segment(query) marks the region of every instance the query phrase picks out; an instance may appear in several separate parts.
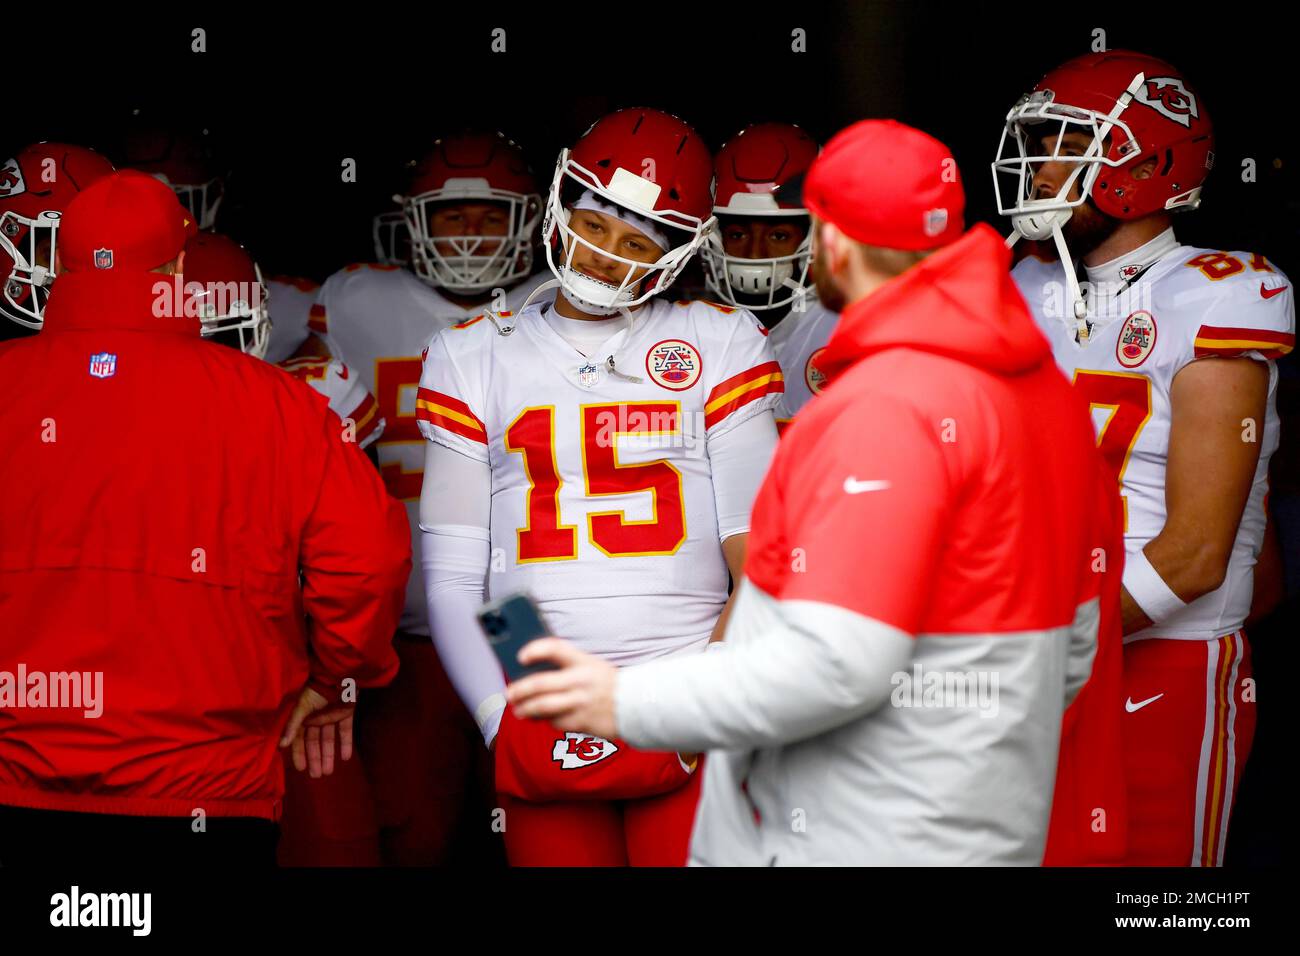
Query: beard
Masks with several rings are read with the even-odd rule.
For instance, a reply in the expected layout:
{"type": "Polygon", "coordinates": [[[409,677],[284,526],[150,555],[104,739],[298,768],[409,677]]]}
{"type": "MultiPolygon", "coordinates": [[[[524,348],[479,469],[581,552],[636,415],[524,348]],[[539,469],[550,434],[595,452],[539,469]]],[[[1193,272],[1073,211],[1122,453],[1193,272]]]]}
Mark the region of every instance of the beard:
{"type": "Polygon", "coordinates": [[[1074,209],[1073,214],[1063,229],[1063,234],[1072,252],[1074,258],[1081,259],[1096,249],[1112,235],[1120,226],[1121,222],[1100,212],[1090,198],[1082,204],[1074,209]]]}
{"type": "Polygon", "coordinates": [[[820,303],[829,310],[836,313],[841,313],[848,304],[847,299],[823,264],[823,257],[818,255],[813,257],[812,268],[815,286],[820,303]]]}

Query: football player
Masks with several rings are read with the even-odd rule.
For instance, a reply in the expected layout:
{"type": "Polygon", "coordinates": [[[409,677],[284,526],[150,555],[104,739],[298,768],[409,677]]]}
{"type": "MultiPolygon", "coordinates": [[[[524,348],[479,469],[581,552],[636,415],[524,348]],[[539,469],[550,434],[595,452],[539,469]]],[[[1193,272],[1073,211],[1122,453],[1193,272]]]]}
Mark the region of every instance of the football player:
{"type": "Polygon", "coordinates": [[[769,340],[783,372],[785,391],[777,411],[778,430],[783,430],[797,412],[821,388],[825,378],[816,368],[816,358],[838,322],[838,316],[818,301],[810,272],[812,238],[808,213],[777,188],[805,172],[819,151],[816,142],[797,125],[781,123],[751,124],[724,145],[715,159],[715,212],[719,224],[700,252],[709,291],[718,301],[754,312],[771,335],[769,340]]]}
{"type": "MultiPolygon", "coordinates": [[[[407,503],[415,548],[419,548],[418,508],[425,453],[415,414],[423,350],[435,333],[476,314],[490,301],[503,313],[515,309],[546,276],[532,274],[534,247],[543,204],[521,149],[500,134],[462,133],[441,138],[416,167],[403,207],[412,242],[410,265],[351,265],[329,277],[319,291],[309,325],[332,353],[347,362],[376,397],[387,426],[377,448],[382,475],[391,494],[407,503]]],[[[362,700],[362,755],[371,769],[384,830],[386,860],[399,864],[430,865],[447,861],[464,815],[476,811],[471,787],[489,771],[477,730],[448,681],[430,640],[418,550],[396,647],[403,665],[394,683],[362,700]]],[[[486,783],[481,787],[484,817],[489,811],[486,783]]]]}
{"type": "Polygon", "coordinates": [[[705,302],[667,301],[663,295],[714,226],[710,153],[687,123],[654,109],[625,109],[605,117],[559,156],[548,199],[542,239],[554,280],[516,315],[487,312],[437,334],[428,347],[416,413],[428,446],[420,518],[434,638],[453,682],[494,751],[495,783],[512,865],[684,865],[698,789],[697,755],[638,752],[620,740],[607,740],[516,717],[504,708],[503,675],[473,616],[483,597],[526,591],[536,599],[549,629],[620,665],[701,651],[722,633],[729,572],[739,579],[752,501],[776,444],[775,410],[783,381],[761,326],[749,311],[705,302]]]}
{"type": "Polygon", "coordinates": [[[59,223],[66,206],[77,193],[113,170],[112,164],[100,154],[84,147],[54,142],[39,142],[23,149],[0,166],[0,284],[0,314],[10,322],[0,322],[0,340],[37,332],[42,326],[46,299],[55,275],[54,267],[59,223]]]}
{"type": "MultiPolygon", "coordinates": [[[[270,314],[271,293],[259,267],[244,248],[230,238],[216,232],[200,232],[186,244],[183,280],[187,288],[194,283],[203,289],[196,293],[202,335],[269,362],[268,348],[273,336],[270,314]]],[[[381,437],[385,424],[375,401],[359,378],[336,357],[293,357],[274,363],[324,395],[345,426],[354,430],[350,438],[365,450],[381,437]]]]}
{"type": "Polygon", "coordinates": [[[1249,645],[1242,627],[1252,600],[1252,573],[1264,535],[1268,461],[1278,444],[1275,361],[1294,343],[1294,297],[1289,280],[1264,254],[1183,246],[1174,235],[1173,213],[1196,208],[1213,156],[1213,132],[1206,104],[1173,65],[1135,52],[1113,51],[1079,57],[1050,72],[1008,114],[994,171],[1000,214],[1011,216],[1018,236],[1054,244],[1059,261],[1025,257],[1013,272],[1061,366],[1092,406],[1099,446],[1116,472],[1125,512],[1123,733],[1130,814],[1128,863],[1155,865],[1221,865],[1233,798],[1254,737],[1255,703],[1249,645]]]}

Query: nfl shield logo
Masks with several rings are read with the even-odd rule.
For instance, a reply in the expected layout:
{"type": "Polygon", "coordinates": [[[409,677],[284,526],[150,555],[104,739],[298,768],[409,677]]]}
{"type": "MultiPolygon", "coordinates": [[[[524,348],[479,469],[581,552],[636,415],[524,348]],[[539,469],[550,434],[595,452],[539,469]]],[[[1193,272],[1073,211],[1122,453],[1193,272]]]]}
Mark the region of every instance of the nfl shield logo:
{"type": "Polygon", "coordinates": [[[924,228],[925,235],[932,237],[937,236],[944,232],[948,223],[948,210],[944,208],[936,208],[925,211],[924,228]]]}
{"type": "Polygon", "coordinates": [[[113,251],[110,249],[98,249],[94,251],[94,265],[96,269],[111,269],[113,266],[113,251]]]}
{"type": "Polygon", "coordinates": [[[579,368],[578,373],[579,384],[587,388],[591,388],[598,384],[600,380],[600,374],[598,366],[592,363],[587,363],[579,368]]]}
{"type": "Polygon", "coordinates": [[[98,353],[90,356],[89,374],[93,377],[106,378],[114,375],[116,368],[116,355],[112,353],[98,353]]]}

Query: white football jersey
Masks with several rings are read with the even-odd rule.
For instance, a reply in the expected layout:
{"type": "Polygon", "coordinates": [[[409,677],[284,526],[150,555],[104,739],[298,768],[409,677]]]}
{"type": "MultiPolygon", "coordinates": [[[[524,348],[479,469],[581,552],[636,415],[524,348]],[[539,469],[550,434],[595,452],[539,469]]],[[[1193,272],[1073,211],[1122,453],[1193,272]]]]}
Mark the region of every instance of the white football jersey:
{"type": "Polygon", "coordinates": [[[356,375],[337,358],[310,356],[287,359],[277,364],[281,368],[310,385],[328,399],[329,405],[345,423],[351,422],[355,441],[362,449],[379,439],[384,429],[385,421],[378,413],[376,401],[356,375]]]}
{"type": "Polygon", "coordinates": [[[1075,321],[1066,319],[1065,275],[1061,264],[1030,257],[1017,264],[1012,273],[1053,350],[1057,363],[1089,401],[1102,455],[1118,471],[1124,504],[1126,552],[1133,555],[1164,529],[1166,468],[1170,433],[1171,387],[1176,374],[1192,361],[1211,356],[1248,356],[1270,360],[1266,419],[1257,436],[1261,449],[1254,482],[1235,540],[1225,580],[1219,588],[1196,599],[1164,623],[1126,637],[1126,641],[1149,638],[1214,639],[1240,629],[1252,603],[1254,565],[1262,544],[1269,460],[1280,439],[1275,397],[1278,374],[1274,360],[1292,349],[1294,341],[1294,299],[1288,278],[1261,256],[1176,245],[1152,262],[1133,263],[1115,275],[1133,283],[1090,292],[1088,318],[1093,324],[1085,345],[1075,342],[1075,321]]]}
{"type": "Polygon", "coordinates": [[[839,315],[814,300],[802,314],[793,309],[770,331],[769,337],[775,356],[783,371],[785,390],[776,412],[778,428],[783,430],[807,402],[821,390],[826,377],[816,368],[816,361],[838,323],[839,315]]]}
{"type": "MultiPolygon", "coordinates": [[[[415,417],[417,389],[420,381],[422,351],[436,332],[482,312],[482,306],[467,308],[455,304],[403,267],[360,264],[349,266],[331,275],[320,289],[309,319],[310,330],[323,340],[331,353],[346,362],[375,398],[386,428],[376,447],[381,473],[391,495],[405,502],[412,534],[413,567],[400,626],[405,631],[428,635],[427,613],[420,556],[419,499],[423,477],[424,445],[415,417]]],[[[503,309],[514,311],[533,289],[552,276],[544,270],[505,291],[503,309]]]]}
{"type": "Polygon", "coordinates": [[[420,428],[427,438],[491,465],[492,480],[491,529],[492,561],[487,590],[492,597],[525,590],[537,601],[549,630],[619,665],[697,650],[706,642],[727,598],[728,570],[722,554],[707,438],[775,407],[781,395],[782,373],[753,314],[704,303],[651,301],[635,313],[630,338],[625,322],[586,357],[552,329],[539,302],[505,321],[515,323],[511,334],[499,335],[489,318],[475,318],[438,334],[430,344],[419,394],[420,428]],[[606,367],[612,353],[617,372],[606,367]]]}
{"type": "Polygon", "coordinates": [[[309,334],[308,322],[310,310],[318,294],[319,284],[309,279],[281,276],[267,280],[267,305],[271,321],[271,334],[265,359],[274,364],[279,364],[294,354],[309,334]]]}

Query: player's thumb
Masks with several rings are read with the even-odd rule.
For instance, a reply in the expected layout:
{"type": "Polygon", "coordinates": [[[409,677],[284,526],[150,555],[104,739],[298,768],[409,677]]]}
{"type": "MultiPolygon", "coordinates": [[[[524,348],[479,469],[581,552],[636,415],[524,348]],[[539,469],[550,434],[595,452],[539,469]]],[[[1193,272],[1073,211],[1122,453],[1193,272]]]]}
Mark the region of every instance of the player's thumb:
{"type": "Polygon", "coordinates": [[[310,688],[304,688],[296,704],[279,744],[280,747],[288,747],[299,732],[304,721],[309,715],[325,706],[328,702],[322,695],[310,688]]]}

